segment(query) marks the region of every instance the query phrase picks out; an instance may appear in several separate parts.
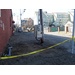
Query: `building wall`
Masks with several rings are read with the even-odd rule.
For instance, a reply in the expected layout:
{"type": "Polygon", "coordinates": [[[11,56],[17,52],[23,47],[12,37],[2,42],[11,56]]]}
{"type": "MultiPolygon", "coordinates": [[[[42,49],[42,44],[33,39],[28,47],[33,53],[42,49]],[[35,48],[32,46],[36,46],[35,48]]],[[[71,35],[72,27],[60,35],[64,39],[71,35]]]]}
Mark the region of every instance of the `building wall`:
{"type": "MultiPolygon", "coordinates": [[[[45,13],[45,12],[43,12],[43,24],[44,26],[47,26],[52,24],[54,24],[55,26],[64,26],[68,21],[72,21],[72,19],[71,16],[74,17],[71,15],[72,13],[70,12],[70,13],[67,12],[52,12],[52,13],[47,13],[47,12],[45,13]],[[70,14],[71,13],[71,14],[70,14]]],[[[35,16],[36,17],[36,19],[34,19],[34,23],[35,23],[35,20],[39,20],[37,19],[39,17],[35,16]]],[[[38,12],[35,12],[36,15],[38,14],[38,12]]],[[[37,23],[38,21],[36,21],[37,23]]]]}
{"type": "Polygon", "coordinates": [[[72,23],[74,19],[74,12],[73,11],[71,12],[69,11],[70,16],[71,20],[72,23]]]}
{"type": "Polygon", "coordinates": [[[54,24],[57,26],[63,26],[69,21],[71,21],[70,14],[66,13],[57,13],[57,15],[56,20],[54,24]]]}
{"type": "Polygon", "coordinates": [[[1,13],[0,22],[0,57],[2,53],[4,48],[6,45],[11,35],[12,31],[12,25],[13,27],[12,20],[13,20],[12,15],[12,10],[10,9],[1,9],[1,13]]]}
{"type": "MultiPolygon", "coordinates": [[[[42,12],[43,18],[43,25],[46,26],[53,24],[54,20],[54,15],[52,13],[42,12]]],[[[38,12],[35,12],[34,25],[38,25],[38,19],[40,16],[38,12]]],[[[39,18],[39,20],[40,20],[40,19],[39,18]]]]}
{"type": "Polygon", "coordinates": [[[53,24],[54,20],[54,16],[53,13],[49,13],[45,12],[47,13],[43,12],[43,22],[44,24],[42,25],[48,25],[46,26],[53,24]]]}
{"type": "Polygon", "coordinates": [[[35,13],[34,16],[34,25],[38,25],[38,14],[35,13]]]}

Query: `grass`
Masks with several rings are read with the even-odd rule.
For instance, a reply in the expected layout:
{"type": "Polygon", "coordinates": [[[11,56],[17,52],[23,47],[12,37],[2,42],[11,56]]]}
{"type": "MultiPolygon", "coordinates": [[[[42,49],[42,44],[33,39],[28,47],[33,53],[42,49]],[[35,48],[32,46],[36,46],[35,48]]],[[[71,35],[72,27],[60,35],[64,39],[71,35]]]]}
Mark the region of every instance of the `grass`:
{"type": "Polygon", "coordinates": [[[69,32],[65,33],[66,32],[59,32],[59,34],[71,34],[69,32]]]}

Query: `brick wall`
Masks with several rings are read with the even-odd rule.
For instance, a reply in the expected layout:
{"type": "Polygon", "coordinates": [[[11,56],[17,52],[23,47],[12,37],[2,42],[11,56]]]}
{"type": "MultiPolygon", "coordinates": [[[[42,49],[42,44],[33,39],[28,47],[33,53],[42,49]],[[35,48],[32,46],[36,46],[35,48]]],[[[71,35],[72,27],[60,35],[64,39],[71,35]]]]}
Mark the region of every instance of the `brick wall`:
{"type": "Polygon", "coordinates": [[[1,13],[0,22],[0,57],[2,53],[4,48],[6,45],[11,35],[12,29],[13,24],[12,23],[13,18],[12,17],[12,10],[10,9],[1,9],[1,13]]]}

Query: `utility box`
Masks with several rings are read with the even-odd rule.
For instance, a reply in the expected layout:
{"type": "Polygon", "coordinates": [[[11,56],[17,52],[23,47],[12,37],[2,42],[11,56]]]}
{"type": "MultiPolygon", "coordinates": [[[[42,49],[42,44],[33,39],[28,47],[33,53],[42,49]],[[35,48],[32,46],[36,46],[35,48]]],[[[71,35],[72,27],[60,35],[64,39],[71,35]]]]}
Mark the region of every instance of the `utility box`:
{"type": "Polygon", "coordinates": [[[42,34],[41,25],[35,25],[34,28],[34,35],[37,40],[41,40],[42,36],[42,34]]]}

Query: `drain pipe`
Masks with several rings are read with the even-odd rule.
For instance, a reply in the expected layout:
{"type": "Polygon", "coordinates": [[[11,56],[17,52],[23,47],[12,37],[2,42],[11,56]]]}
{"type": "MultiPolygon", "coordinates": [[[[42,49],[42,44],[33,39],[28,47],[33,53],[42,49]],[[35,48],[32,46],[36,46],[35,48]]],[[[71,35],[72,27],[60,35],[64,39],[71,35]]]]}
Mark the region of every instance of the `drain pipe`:
{"type": "Polygon", "coordinates": [[[8,47],[9,51],[8,57],[9,56],[11,56],[11,48],[13,47],[8,47]]]}

